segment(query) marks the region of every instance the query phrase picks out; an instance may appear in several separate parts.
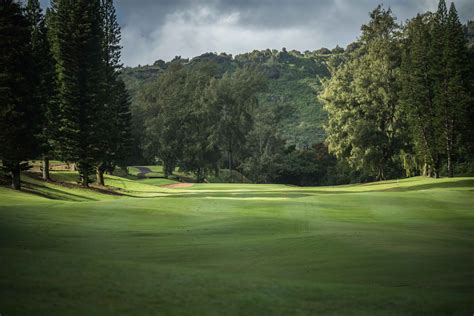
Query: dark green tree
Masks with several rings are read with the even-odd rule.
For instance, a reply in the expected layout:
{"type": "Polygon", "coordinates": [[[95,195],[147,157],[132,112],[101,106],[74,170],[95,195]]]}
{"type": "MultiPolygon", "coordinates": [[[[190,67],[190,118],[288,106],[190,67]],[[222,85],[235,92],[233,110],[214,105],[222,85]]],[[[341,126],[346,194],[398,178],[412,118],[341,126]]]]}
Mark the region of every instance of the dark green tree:
{"type": "Polygon", "coordinates": [[[35,136],[39,134],[39,121],[40,111],[33,97],[36,93],[36,84],[32,54],[30,25],[22,9],[18,3],[11,0],[0,0],[0,103],[1,107],[0,116],[0,157],[3,169],[11,173],[12,187],[17,190],[21,189],[20,170],[27,168],[27,160],[35,157],[38,153],[37,140],[35,136]]]}
{"type": "Polygon", "coordinates": [[[218,170],[218,162],[220,158],[220,151],[218,145],[209,141],[215,127],[211,114],[213,109],[208,99],[209,95],[207,92],[212,79],[217,76],[217,65],[212,62],[199,63],[188,69],[186,79],[185,89],[186,101],[183,105],[185,114],[181,125],[184,132],[184,137],[182,140],[182,155],[178,164],[181,170],[194,173],[196,177],[197,182],[203,182],[208,174],[212,171],[218,170]]]}
{"type": "Polygon", "coordinates": [[[118,77],[121,66],[120,60],[121,54],[121,47],[120,45],[121,33],[120,27],[117,21],[113,0],[101,0],[101,27],[103,35],[102,41],[103,59],[104,69],[103,73],[104,77],[102,84],[103,92],[103,101],[104,105],[99,116],[102,121],[101,128],[97,131],[102,134],[101,140],[102,154],[101,161],[97,168],[97,184],[101,185],[105,185],[104,178],[104,172],[113,170],[120,161],[121,167],[126,168],[125,164],[130,154],[131,128],[123,125],[130,124],[130,118],[129,99],[128,94],[122,81],[118,77]]]}
{"type": "Polygon", "coordinates": [[[147,128],[146,132],[149,156],[160,159],[163,163],[166,178],[173,173],[175,167],[179,166],[182,171],[195,173],[198,181],[202,182],[208,172],[216,168],[220,155],[218,146],[210,141],[211,132],[215,125],[211,119],[212,105],[208,100],[210,81],[217,75],[215,63],[202,62],[186,69],[176,60],[156,82],[151,84],[143,95],[144,100],[148,107],[146,123],[147,128]]]}
{"type": "Polygon", "coordinates": [[[130,97],[123,81],[119,77],[116,82],[116,111],[115,128],[117,140],[115,149],[116,151],[115,164],[122,169],[126,169],[131,162],[131,154],[134,147],[134,140],[132,130],[132,115],[130,107],[131,105],[130,97]]]}
{"type": "Polygon", "coordinates": [[[34,97],[36,106],[41,110],[41,130],[38,139],[40,143],[43,156],[43,180],[50,180],[49,169],[49,160],[55,146],[55,142],[58,137],[57,133],[58,129],[57,127],[59,123],[57,117],[58,111],[56,93],[56,84],[53,58],[48,39],[47,28],[43,14],[38,0],[28,0],[26,7],[26,15],[29,21],[31,29],[31,42],[33,53],[32,57],[34,65],[36,80],[38,84],[34,97]]]}
{"type": "Polygon", "coordinates": [[[284,164],[282,162],[285,149],[285,142],[277,132],[278,126],[286,113],[280,110],[279,106],[266,106],[260,103],[252,114],[254,121],[253,127],[246,138],[244,161],[243,159],[242,168],[247,178],[256,183],[271,183],[275,178],[278,172],[279,166],[284,164]]]}
{"type": "Polygon", "coordinates": [[[146,114],[145,125],[146,131],[145,150],[148,157],[153,160],[159,158],[163,163],[163,168],[165,177],[171,176],[182,154],[182,141],[185,137],[184,130],[180,128],[184,118],[186,109],[183,105],[186,104],[185,88],[186,76],[186,71],[181,64],[176,62],[169,66],[166,72],[161,75],[156,81],[148,85],[142,92],[141,98],[146,106],[145,112],[146,114]]]}
{"type": "Polygon", "coordinates": [[[52,7],[52,25],[53,51],[56,64],[56,71],[59,83],[60,117],[61,122],[59,131],[61,136],[58,148],[62,159],[75,163],[79,172],[80,182],[83,186],[88,186],[102,155],[102,130],[103,92],[103,53],[102,44],[103,36],[101,25],[100,0],[56,0],[52,7]]]}
{"type": "Polygon", "coordinates": [[[231,74],[227,73],[220,79],[216,79],[212,82],[210,88],[211,94],[207,100],[211,104],[214,126],[210,139],[211,143],[215,144],[225,151],[227,156],[227,160],[230,177],[232,176],[232,171],[235,166],[234,162],[236,156],[244,146],[248,134],[252,128],[253,122],[252,114],[254,109],[258,103],[257,94],[266,90],[266,83],[262,73],[254,68],[245,67],[237,70],[231,74]]]}
{"type": "Polygon", "coordinates": [[[409,128],[415,153],[423,163],[423,174],[439,177],[441,158],[444,151],[443,140],[443,123],[440,111],[436,108],[435,95],[436,84],[438,77],[434,68],[438,58],[433,54],[432,45],[435,40],[433,31],[436,15],[431,14],[419,15],[408,23],[405,29],[405,36],[400,80],[401,84],[401,103],[409,124],[409,128]]]}
{"type": "Polygon", "coordinates": [[[457,145],[460,140],[460,135],[464,126],[463,122],[467,117],[469,102],[469,96],[468,89],[469,85],[468,78],[468,55],[467,44],[462,24],[460,22],[454,3],[451,4],[446,22],[445,44],[443,52],[444,58],[444,78],[443,82],[445,102],[443,102],[444,106],[444,115],[446,151],[446,158],[447,172],[449,177],[453,177],[454,173],[454,158],[458,150],[457,145]]]}

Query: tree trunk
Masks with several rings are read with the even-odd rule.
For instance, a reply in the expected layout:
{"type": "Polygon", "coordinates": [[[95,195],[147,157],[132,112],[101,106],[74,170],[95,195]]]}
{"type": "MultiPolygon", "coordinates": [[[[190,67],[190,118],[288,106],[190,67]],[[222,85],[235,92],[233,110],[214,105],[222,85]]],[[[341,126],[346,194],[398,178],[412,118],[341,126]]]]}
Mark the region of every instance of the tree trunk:
{"type": "Polygon", "coordinates": [[[12,181],[12,188],[16,190],[21,190],[20,171],[20,164],[16,162],[11,171],[12,181]]]}
{"type": "Polygon", "coordinates": [[[434,178],[438,179],[440,176],[440,159],[439,154],[436,158],[436,160],[434,162],[433,170],[434,178]]]}
{"type": "Polygon", "coordinates": [[[452,178],[453,176],[452,156],[451,151],[448,145],[447,152],[447,169],[448,177],[452,178]]]}
{"type": "Polygon", "coordinates": [[[97,170],[97,181],[96,179],[97,184],[101,186],[105,186],[104,177],[104,170],[100,167],[98,167],[97,170]]]}
{"type": "Polygon", "coordinates": [[[49,157],[45,156],[43,159],[43,164],[42,168],[43,180],[48,181],[52,180],[51,179],[50,177],[49,168],[50,164],[49,157]]]}
{"type": "Polygon", "coordinates": [[[423,168],[422,175],[425,177],[429,176],[428,165],[427,161],[426,163],[426,158],[425,161],[423,168]]]}
{"type": "Polygon", "coordinates": [[[202,168],[198,168],[196,174],[197,178],[197,182],[199,183],[203,183],[203,175],[201,169],[202,168]]]}
{"type": "Polygon", "coordinates": [[[233,143],[229,142],[228,158],[229,178],[229,182],[233,183],[232,178],[232,158],[233,160],[232,153],[232,144],[233,143]]]}
{"type": "Polygon", "coordinates": [[[380,181],[384,181],[385,179],[384,172],[384,168],[381,166],[380,166],[378,171],[377,180],[380,181]]]}
{"type": "Polygon", "coordinates": [[[164,176],[167,180],[171,174],[172,176],[172,170],[170,169],[172,169],[169,163],[164,163],[163,168],[163,169],[164,176]]]}
{"type": "Polygon", "coordinates": [[[446,146],[447,160],[447,167],[448,177],[453,177],[454,173],[453,168],[452,156],[453,138],[453,127],[454,123],[452,120],[448,120],[446,128],[447,128],[446,146]]]}
{"type": "Polygon", "coordinates": [[[90,186],[89,185],[89,177],[87,173],[85,173],[81,175],[81,186],[86,187],[90,186]]]}

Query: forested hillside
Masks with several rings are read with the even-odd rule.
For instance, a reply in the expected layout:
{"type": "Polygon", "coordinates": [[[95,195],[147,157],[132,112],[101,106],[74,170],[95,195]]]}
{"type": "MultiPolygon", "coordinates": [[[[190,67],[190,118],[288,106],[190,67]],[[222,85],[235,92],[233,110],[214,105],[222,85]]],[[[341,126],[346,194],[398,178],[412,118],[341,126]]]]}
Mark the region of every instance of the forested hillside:
{"type": "Polygon", "coordinates": [[[331,51],[325,48],[311,52],[307,51],[303,53],[295,50],[288,51],[284,48],[280,51],[267,49],[262,51],[255,51],[235,56],[224,54],[207,53],[189,60],[178,57],[169,62],[158,60],[152,65],[133,67],[128,67],[123,70],[122,76],[132,97],[132,105],[138,133],[141,125],[140,116],[143,105],[140,101],[140,93],[146,85],[154,81],[168,68],[170,64],[179,62],[186,67],[191,67],[201,63],[213,62],[217,64],[221,74],[234,71],[245,66],[252,65],[260,67],[268,80],[268,90],[259,95],[259,111],[276,113],[277,121],[277,134],[286,141],[287,146],[294,145],[298,148],[307,148],[324,140],[324,131],[322,127],[325,120],[325,115],[317,96],[321,89],[321,78],[327,78],[329,74],[327,63],[331,56],[340,54],[345,51],[338,47],[331,51]]]}

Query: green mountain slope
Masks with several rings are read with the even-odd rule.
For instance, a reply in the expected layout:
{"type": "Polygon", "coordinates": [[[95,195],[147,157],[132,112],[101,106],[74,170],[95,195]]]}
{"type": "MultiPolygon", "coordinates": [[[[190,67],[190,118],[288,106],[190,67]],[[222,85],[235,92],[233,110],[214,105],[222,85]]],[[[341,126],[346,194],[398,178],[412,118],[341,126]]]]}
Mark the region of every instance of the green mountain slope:
{"type": "Polygon", "coordinates": [[[325,118],[321,103],[317,99],[317,95],[321,87],[321,79],[330,76],[325,62],[334,54],[341,53],[341,49],[337,48],[332,52],[328,50],[321,50],[313,52],[308,51],[303,54],[297,51],[283,51],[271,50],[255,51],[233,57],[224,53],[219,55],[211,53],[207,53],[192,59],[182,59],[178,57],[167,63],[161,60],[156,61],[153,65],[142,66],[124,69],[122,76],[131,94],[137,129],[141,127],[140,108],[143,106],[140,101],[140,93],[147,83],[153,82],[172,62],[179,62],[189,67],[204,62],[213,62],[217,64],[221,73],[231,72],[240,67],[247,65],[254,65],[260,67],[268,79],[268,92],[260,95],[259,103],[262,111],[269,110],[276,111],[278,119],[278,134],[290,145],[295,145],[299,148],[306,147],[324,140],[324,132],[322,128],[325,118]]]}

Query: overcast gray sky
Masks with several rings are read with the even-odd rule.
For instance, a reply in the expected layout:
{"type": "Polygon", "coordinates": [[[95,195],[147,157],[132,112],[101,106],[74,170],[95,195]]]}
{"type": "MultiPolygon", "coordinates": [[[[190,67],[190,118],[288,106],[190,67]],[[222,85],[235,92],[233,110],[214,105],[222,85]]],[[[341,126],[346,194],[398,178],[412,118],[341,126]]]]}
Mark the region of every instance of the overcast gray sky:
{"type": "MultiPolygon", "coordinates": [[[[361,25],[368,20],[368,13],[380,3],[392,8],[399,21],[404,21],[420,12],[436,9],[438,0],[263,0],[205,0],[201,1],[183,0],[115,0],[122,31],[122,61],[129,66],[149,64],[158,59],[169,60],[178,55],[184,57],[193,57],[206,52],[223,52],[235,54],[251,51],[255,49],[282,49],[313,50],[323,47],[333,48],[337,45],[344,47],[358,37],[361,25]]],[[[474,0],[454,0],[462,21],[474,19],[474,0]]]]}

